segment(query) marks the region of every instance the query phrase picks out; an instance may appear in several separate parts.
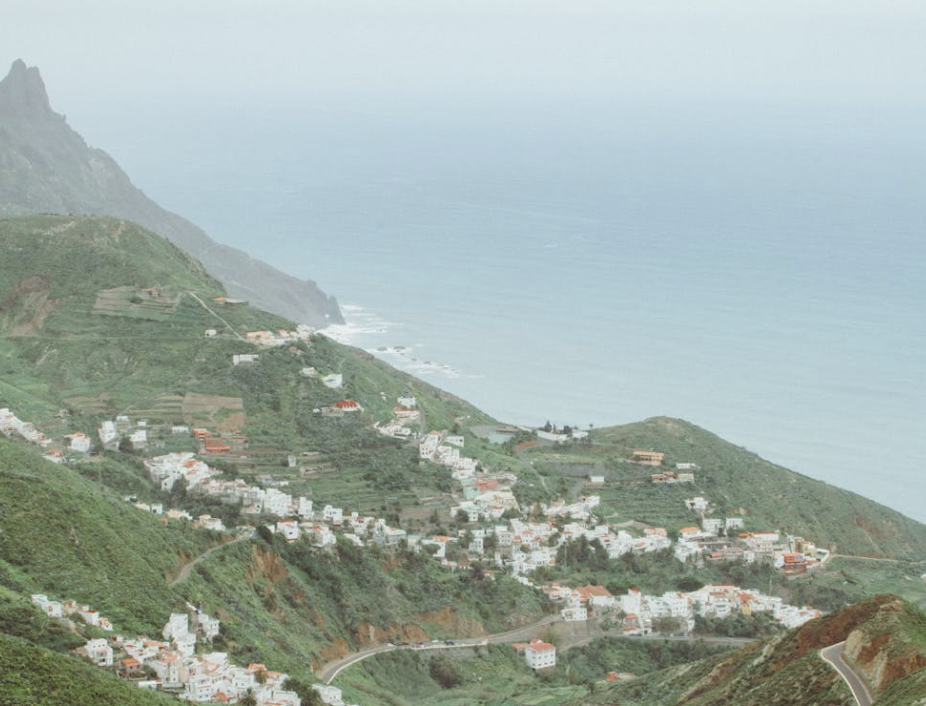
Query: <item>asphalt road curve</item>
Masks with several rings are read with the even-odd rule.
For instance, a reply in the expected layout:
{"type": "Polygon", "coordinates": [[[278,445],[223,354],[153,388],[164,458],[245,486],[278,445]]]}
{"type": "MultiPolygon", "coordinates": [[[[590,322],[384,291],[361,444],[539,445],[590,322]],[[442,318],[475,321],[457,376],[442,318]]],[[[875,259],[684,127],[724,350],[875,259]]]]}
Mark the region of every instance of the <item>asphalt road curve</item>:
{"type": "Polygon", "coordinates": [[[843,656],[844,641],[820,650],[820,656],[837,671],[850,688],[859,706],[871,706],[873,698],[865,681],[852,669],[843,656]]]}

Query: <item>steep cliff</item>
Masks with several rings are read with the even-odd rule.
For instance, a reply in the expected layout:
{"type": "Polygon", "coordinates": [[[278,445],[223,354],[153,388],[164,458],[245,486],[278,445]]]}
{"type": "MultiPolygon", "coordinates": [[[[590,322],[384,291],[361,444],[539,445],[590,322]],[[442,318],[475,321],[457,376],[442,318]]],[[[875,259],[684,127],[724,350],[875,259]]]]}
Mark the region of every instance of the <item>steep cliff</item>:
{"type": "Polygon", "coordinates": [[[132,220],[165,237],[201,261],[212,275],[221,281],[233,297],[245,299],[259,307],[289,319],[318,327],[344,321],[335,299],[323,293],[312,281],[302,280],[279,271],[239,250],[217,243],[198,227],[181,217],[160,207],[133,184],[128,176],[106,152],[90,147],[67,123],[65,118],[53,110],[38,69],[17,60],[0,86],[0,216],[47,213],[113,215],[132,220]]]}

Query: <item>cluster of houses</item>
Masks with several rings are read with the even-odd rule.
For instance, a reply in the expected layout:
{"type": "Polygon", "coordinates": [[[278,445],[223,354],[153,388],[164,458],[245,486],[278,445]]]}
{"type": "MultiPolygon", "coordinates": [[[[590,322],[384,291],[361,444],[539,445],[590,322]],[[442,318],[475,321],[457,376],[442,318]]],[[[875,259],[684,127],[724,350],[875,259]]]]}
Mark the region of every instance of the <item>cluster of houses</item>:
{"type": "Polygon", "coordinates": [[[183,479],[188,490],[243,505],[242,512],[248,514],[265,514],[284,518],[294,516],[312,520],[313,514],[312,501],[304,497],[296,498],[275,488],[264,488],[250,485],[242,480],[224,480],[220,478],[221,473],[195,457],[192,452],[176,452],[144,460],[145,465],[151,478],[164,491],[170,491],[178,480],[183,479]]]}
{"type": "Polygon", "coordinates": [[[58,619],[76,616],[80,618],[87,624],[105,631],[112,631],[112,626],[109,620],[94,609],[87,605],[81,605],[70,599],[59,601],[52,600],[43,594],[33,594],[30,599],[33,605],[40,609],[47,617],[58,619]]]}
{"type": "Polygon", "coordinates": [[[459,480],[470,477],[474,475],[478,464],[476,460],[465,456],[461,453],[465,443],[465,438],[461,435],[435,431],[431,431],[419,439],[419,458],[423,461],[433,462],[450,468],[454,479],[459,480]]]}
{"type": "Polygon", "coordinates": [[[459,505],[452,507],[450,511],[451,517],[456,517],[462,513],[471,522],[500,520],[509,510],[516,512],[519,510],[518,503],[510,487],[517,481],[516,475],[506,472],[495,472],[485,471],[467,475],[459,480],[463,497],[459,505]]]}
{"type": "Polygon", "coordinates": [[[143,449],[147,447],[148,437],[147,420],[139,420],[135,423],[126,415],[119,415],[113,420],[103,420],[98,430],[98,435],[104,447],[111,450],[115,449],[122,438],[127,436],[134,449],[143,449]]]}
{"type": "Polygon", "coordinates": [[[46,437],[44,433],[36,429],[33,424],[22,420],[7,408],[0,408],[0,433],[3,433],[8,438],[15,434],[21,437],[27,441],[42,447],[46,447],[52,444],[52,440],[46,437]]]}
{"type": "Polygon", "coordinates": [[[134,682],[142,688],[167,692],[189,701],[212,703],[234,703],[250,692],[260,706],[300,706],[301,700],[296,693],[282,688],[288,675],[268,670],[262,663],[243,667],[233,664],[224,652],[197,652],[197,643],[200,638],[210,646],[220,629],[219,620],[189,605],[190,613],[173,613],[162,631],[162,641],[143,636],[131,638],[120,635],[91,639],[77,651],[101,668],[114,668],[120,677],[134,682]],[[192,612],[193,625],[189,620],[192,612]]]}
{"type": "Polygon", "coordinates": [[[254,344],[262,348],[269,348],[302,342],[309,341],[314,333],[314,329],[302,324],[298,324],[295,331],[290,331],[283,329],[279,329],[275,331],[254,331],[245,333],[245,340],[254,344]]]}
{"type": "Polygon", "coordinates": [[[695,591],[687,592],[671,591],[658,596],[644,594],[632,588],[623,596],[613,596],[605,587],[593,585],[572,588],[555,584],[537,587],[553,600],[565,604],[560,613],[563,621],[585,621],[592,616],[615,616],[621,620],[622,633],[629,636],[651,634],[654,629],[654,622],[661,619],[675,620],[678,632],[689,633],[695,629],[695,617],[722,619],[737,615],[754,615],[758,613],[767,613],[786,628],[798,627],[820,615],[819,611],[810,607],[798,607],[787,604],[779,597],[765,595],[756,590],[740,588],[734,585],[707,585],[695,591]]]}
{"type": "Polygon", "coordinates": [[[408,439],[413,437],[413,431],[406,426],[408,423],[420,421],[421,414],[417,407],[417,399],[413,396],[399,396],[396,401],[397,405],[393,409],[393,418],[384,424],[378,422],[374,424],[374,428],[381,434],[400,439],[408,439]]]}
{"type": "Polygon", "coordinates": [[[759,561],[771,563],[774,567],[790,575],[801,574],[823,565],[829,558],[830,552],[824,549],[818,549],[814,542],[801,537],[788,534],[783,535],[777,530],[742,532],[744,521],[741,517],[712,518],[704,516],[710,506],[709,501],[699,496],[685,500],[687,508],[702,514],[701,527],[693,526],[680,529],[678,541],[675,546],[674,555],[680,561],[743,562],[749,564],[759,561]]]}
{"type": "Polygon", "coordinates": [[[55,463],[64,463],[67,458],[66,453],[79,456],[85,456],[90,453],[92,443],[90,438],[80,432],[65,435],[66,443],[66,449],[50,448],[54,443],[53,439],[47,436],[35,427],[33,423],[22,420],[8,408],[0,408],[0,433],[9,438],[15,435],[46,450],[43,454],[43,458],[55,463]]]}

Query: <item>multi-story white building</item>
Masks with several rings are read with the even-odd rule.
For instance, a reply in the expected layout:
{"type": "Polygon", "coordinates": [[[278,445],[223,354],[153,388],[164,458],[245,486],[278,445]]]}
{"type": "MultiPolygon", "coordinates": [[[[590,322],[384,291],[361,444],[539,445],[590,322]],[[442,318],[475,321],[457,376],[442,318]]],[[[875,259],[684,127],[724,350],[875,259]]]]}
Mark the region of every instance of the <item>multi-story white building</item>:
{"type": "Polygon", "coordinates": [[[556,649],[553,644],[544,642],[538,639],[534,639],[528,644],[524,651],[526,661],[528,666],[532,669],[542,669],[554,667],[556,663],[556,649]]]}

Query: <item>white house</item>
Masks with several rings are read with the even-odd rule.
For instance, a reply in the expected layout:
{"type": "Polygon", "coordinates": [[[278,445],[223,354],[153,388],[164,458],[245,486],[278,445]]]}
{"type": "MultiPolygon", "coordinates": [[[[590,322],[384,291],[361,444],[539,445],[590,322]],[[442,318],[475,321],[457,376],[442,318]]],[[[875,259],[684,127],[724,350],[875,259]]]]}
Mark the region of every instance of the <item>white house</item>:
{"type": "Polygon", "coordinates": [[[554,667],[556,663],[556,649],[554,645],[535,639],[527,646],[524,652],[526,661],[529,667],[534,670],[554,667]]]}
{"type": "Polygon", "coordinates": [[[60,618],[63,614],[62,604],[57,601],[53,601],[49,599],[43,594],[33,594],[30,599],[32,603],[42,610],[49,618],[60,618]]]}
{"type": "Polygon", "coordinates": [[[111,667],[113,664],[113,651],[105,638],[100,638],[89,640],[84,646],[83,650],[88,658],[99,667],[111,667]]]}
{"type": "Polygon", "coordinates": [[[78,432],[70,435],[70,450],[79,453],[89,453],[91,446],[91,439],[82,433],[78,432]]]}
{"type": "Polygon", "coordinates": [[[326,505],[323,510],[323,520],[337,526],[341,525],[343,522],[343,509],[329,505],[326,505]]]}
{"type": "Polygon", "coordinates": [[[288,542],[292,542],[298,540],[300,535],[300,529],[296,520],[289,519],[291,520],[281,520],[276,523],[276,533],[281,534],[288,542]]]}
{"type": "Polygon", "coordinates": [[[147,446],[147,429],[137,429],[130,434],[130,440],[134,449],[141,449],[147,446]]]}
{"type": "Polygon", "coordinates": [[[92,626],[99,626],[100,622],[100,616],[99,612],[87,606],[83,606],[78,609],[78,615],[88,624],[92,626]]]}
{"type": "Polygon", "coordinates": [[[172,613],[162,632],[164,639],[169,641],[177,637],[186,637],[189,633],[189,616],[185,613],[172,613]]]}
{"type": "Polygon", "coordinates": [[[314,517],[313,504],[312,500],[308,499],[301,495],[298,499],[298,503],[296,513],[302,520],[310,520],[314,517]]]}
{"type": "Polygon", "coordinates": [[[243,364],[258,362],[260,357],[259,354],[235,354],[232,358],[233,365],[236,366],[243,364]]]}
{"type": "Polygon", "coordinates": [[[342,387],[343,383],[343,375],[339,373],[334,373],[323,377],[322,382],[325,386],[331,389],[338,389],[342,387]]]}
{"type": "Polygon", "coordinates": [[[709,501],[701,496],[696,496],[698,497],[686,499],[685,502],[689,510],[700,512],[706,511],[709,505],[709,501]]]}
{"type": "Polygon", "coordinates": [[[98,430],[98,434],[101,441],[104,445],[113,442],[118,438],[118,434],[115,425],[113,421],[103,421],[98,430]]]}
{"type": "Polygon", "coordinates": [[[312,688],[317,691],[320,699],[329,706],[344,706],[344,703],[342,693],[340,689],[336,687],[322,684],[313,684],[312,688]]]}

